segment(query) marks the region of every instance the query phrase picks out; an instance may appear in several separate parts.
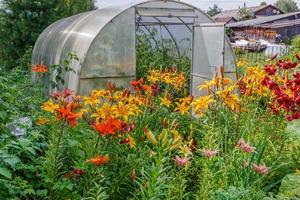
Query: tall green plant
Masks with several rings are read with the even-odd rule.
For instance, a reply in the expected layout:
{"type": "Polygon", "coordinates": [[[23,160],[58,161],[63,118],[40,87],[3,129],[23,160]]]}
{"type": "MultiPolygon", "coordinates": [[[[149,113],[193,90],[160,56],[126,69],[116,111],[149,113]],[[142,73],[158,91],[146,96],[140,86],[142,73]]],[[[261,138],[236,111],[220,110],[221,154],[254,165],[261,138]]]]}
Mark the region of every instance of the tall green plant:
{"type": "Polygon", "coordinates": [[[90,10],[94,8],[94,4],[93,0],[55,0],[51,1],[47,0],[1,0],[0,19],[0,64],[4,65],[8,68],[14,68],[20,61],[20,59],[25,52],[27,46],[33,46],[38,36],[48,25],[61,18],[90,10]]]}

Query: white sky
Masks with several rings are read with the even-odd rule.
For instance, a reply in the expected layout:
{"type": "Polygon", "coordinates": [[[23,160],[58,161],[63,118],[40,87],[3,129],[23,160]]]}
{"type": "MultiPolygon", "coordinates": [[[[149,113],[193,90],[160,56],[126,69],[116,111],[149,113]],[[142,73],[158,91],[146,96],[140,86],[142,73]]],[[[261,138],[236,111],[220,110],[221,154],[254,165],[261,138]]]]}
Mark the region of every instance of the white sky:
{"type": "MultiPolygon", "coordinates": [[[[245,2],[247,6],[255,6],[259,5],[262,1],[264,1],[268,4],[273,4],[277,1],[275,0],[191,0],[196,2],[200,5],[198,6],[204,10],[206,10],[211,6],[213,6],[213,4],[216,4],[224,10],[229,9],[235,9],[239,7],[239,6],[243,6],[244,2],[245,2]]],[[[108,5],[108,3],[111,4],[121,4],[128,1],[133,1],[131,0],[97,0],[97,6],[99,7],[108,5]]],[[[299,7],[300,5],[300,0],[295,0],[297,3],[299,7]]]]}

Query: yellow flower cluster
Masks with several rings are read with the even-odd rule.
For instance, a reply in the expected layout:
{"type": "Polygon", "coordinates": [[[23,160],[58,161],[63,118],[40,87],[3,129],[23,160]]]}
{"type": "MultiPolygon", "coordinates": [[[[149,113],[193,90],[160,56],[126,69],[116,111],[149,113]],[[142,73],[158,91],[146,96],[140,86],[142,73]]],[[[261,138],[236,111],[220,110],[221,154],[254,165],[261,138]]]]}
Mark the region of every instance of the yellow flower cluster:
{"type": "Polygon", "coordinates": [[[233,86],[231,86],[227,87],[222,90],[217,91],[216,93],[218,97],[223,102],[221,103],[229,107],[231,110],[236,111],[240,111],[240,101],[238,96],[237,95],[235,91],[236,87],[234,84],[233,86]]]}
{"type": "Polygon", "coordinates": [[[189,114],[189,112],[191,108],[191,104],[193,100],[193,97],[192,96],[188,96],[190,97],[181,98],[177,101],[179,102],[175,102],[176,106],[175,110],[173,111],[179,111],[181,115],[188,114],[189,114]]]}
{"type": "Polygon", "coordinates": [[[270,94],[269,89],[261,84],[261,80],[267,75],[266,72],[258,67],[248,67],[245,75],[242,79],[242,84],[244,84],[244,95],[249,96],[255,95],[264,96],[269,96],[270,94]]]}
{"type": "Polygon", "coordinates": [[[209,107],[209,105],[215,102],[215,101],[211,95],[207,95],[209,96],[201,96],[193,101],[192,105],[194,109],[194,112],[199,115],[201,116],[202,115],[206,112],[208,111],[209,107]]]}
{"type": "Polygon", "coordinates": [[[246,67],[250,64],[244,59],[241,59],[237,61],[237,67],[239,68],[246,67]]]}
{"type": "Polygon", "coordinates": [[[151,84],[160,83],[164,83],[166,84],[174,87],[174,89],[178,91],[182,89],[186,86],[186,80],[187,82],[185,75],[182,73],[177,72],[177,70],[173,69],[168,69],[164,70],[160,69],[161,70],[152,70],[150,71],[148,77],[147,75],[147,79],[151,84]]]}
{"type": "Polygon", "coordinates": [[[126,122],[128,121],[129,117],[138,115],[142,112],[138,107],[143,104],[144,100],[141,98],[131,95],[129,90],[120,91],[112,93],[105,90],[93,90],[90,96],[83,97],[84,103],[88,107],[86,108],[87,112],[91,113],[91,117],[95,118],[97,123],[101,120],[105,120],[109,117],[113,117],[117,118],[122,119],[126,122]]]}
{"type": "Polygon", "coordinates": [[[48,112],[52,113],[56,112],[54,111],[59,108],[59,105],[55,103],[54,103],[52,99],[49,99],[47,102],[43,103],[42,108],[44,110],[48,112]]]}
{"type": "Polygon", "coordinates": [[[206,89],[208,95],[206,96],[200,96],[199,98],[195,99],[193,103],[192,104],[195,113],[199,115],[203,115],[209,108],[209,104],[210,105],[216,102],[216,100],[220,100],[223,105],[228,106],[231,110],[235,111],[239,111],[240,107],[240,101],[238,96],[236,93],[237,85],[232,83],[234,82],[230,79],[231,78],[225,77],[222,73],[222,69],[221,72],[221,77],[220,77],[216,74],[214,78],[210,81],[205,81],[203,85],[198,86],[199,90],[206,89]]]}

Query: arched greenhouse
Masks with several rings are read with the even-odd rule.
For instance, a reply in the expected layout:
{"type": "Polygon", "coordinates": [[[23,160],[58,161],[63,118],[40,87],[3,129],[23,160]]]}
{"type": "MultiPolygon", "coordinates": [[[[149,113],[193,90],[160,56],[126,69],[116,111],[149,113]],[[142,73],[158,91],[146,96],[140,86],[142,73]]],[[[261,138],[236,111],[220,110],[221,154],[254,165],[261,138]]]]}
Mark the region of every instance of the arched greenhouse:
{"type": "Polygon", "coordinates": [[[64,87],[69,88],[75,91],[79,94],[85,94],[96,88],[105,87],[108,80],[115,83],[119,86],[127,87],[130,81],[136,78],[136,56],[137,34],[151,35],[153,29],[158,32],[153,41],[167,39],[174,44],[174,52],[179,55],[184,53],[192,60],[191,73],[191,93],[194,95],[200,95],[196,87],[205,80],[211,79],[220,66],[224,66],[225,70],[225,74],[235,79],[236,73],[235,58],[228,39],[226,38],[224,25],[216,23],[195,5],[192,1],[184,0],[180,1],[170,0],[141,0],[116,6],[112,5],[97,10],[79,14],[58,21],[49,26],[39,37],[34,47],[32,61],[33,64],[42,63],[48,67],[54,64],[58,64],[70,52],[74,52],[79,58],[79,62],[75,61],[71,64],[75,73],[68,72],[63,75],[65,82],[64,87]]]}

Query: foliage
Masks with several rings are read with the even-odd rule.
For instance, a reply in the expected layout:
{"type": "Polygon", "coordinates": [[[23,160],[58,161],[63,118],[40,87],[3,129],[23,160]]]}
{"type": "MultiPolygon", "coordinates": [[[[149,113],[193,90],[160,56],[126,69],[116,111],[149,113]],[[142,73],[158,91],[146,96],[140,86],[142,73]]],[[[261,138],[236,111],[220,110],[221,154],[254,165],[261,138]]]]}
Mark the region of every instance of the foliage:
{"type": "Polygon", "coordinates": [[[292,39],[292,45],[294,49],[296,52],[300,50],[300,35],[297,36],[292,39]]]}
{"type": "Polygon", "coordinates": [[[26,116],[32,120],[36,120],[36,114],[39,113],[40,107],[40,102],[44,101],[43,87],[36,85],[31,82],[30,77],[24,67],[20,67],[13,70],[14,71],[7,72],[0,68],[0,122],[0,158],[0,195],[2,199],[33,199],[33,197],[38,197],[43,196],[44,192],[43,188],[40,183],[42,179],[39,175],[38,161],[36,158],[42,155],[47,140],[44,134],[44,130],[36,127],[26,127],[27,134],[26,138],[18,138],[12,135],[6,125],[10,122],[26,116]]]}
{"type": "Polygon", "coordinates": [[[1,46],[0,49],[1,65],[4,65],[8,68],[12,68],[20,63],[20,59],[28,47],[33,46],[38,36],[48,25],[61,18],[81,12],[90,10],[94,8],[93,1],[91,0],[65,0],[61,1],[35,0],[36,1],[28,0],[3,0],[1,3],[0,17],[1,21],[0,26],[0,42],[1,46]]]}
{"type": "Polygon", "coordinates": [[[300,174],[291,174],[287,175],[283,178],[282,183],[280,187],[280,194],[287,197],[292,198],[300,197],[299,186],[300,188],[300,174]]]}
{"type": "Polygon", "coordinates": [[[298,7],[296,2],[293,0],[278,0],[275,4],[278,8],[287,13],[295,12],[298,11],[298,7]]]}
{"type": "Polygon", "coordinates": [[[150,69],[156,69],[169,67],[176,66],[179,71],[186,73],[186,75],[190,73],[191,65],[191,61],[185,52],[178,52],[175,45],[173,41],[169,39],[160,39],[162,40],[156,39],[158,35],[157,29],[153,31],[147,35],[142,33],[138,34],[137,55],[137,78],[145,77],[150,69]]]}
{"type": "Polygon", "coordinates": [[[264,6],[268,4],[264,1],[260,3],[260,6],[264,6]]]}
{"type": "Polygon", "coordinates": [[[222,12],[222,8],[219,8],[217,4],[214,4],[213,7],[209,7],[208,11],[207,12],[208,15],[212,17],[222,12]]]}
{"type": "MultiPolygon", "coordinates": [[[[187,73],[177,67],[145,67],[144,77],[131,83],[131,88],[119,90],[114,83],[108,82],[106,88],[95,88],[88,96],[79,96],[69,89],[53,92],[46,101],[42,92],[45,86],[31,83],[22,67],[9,72],[0,71],[5,76],[0,76],[0,102],[0,125],[1,133],[0,152],[0,196],[6,199],[83,199],[87,200],[100,199],[206,199],[288,199],[289,192],[284,192],[283,188],[293,192],[297,191],[287,183],[286,174],[296,174],[300,166],[299,154],[300,150],[299,140],[295,139],[298,135],[298,120],[289,121],[285,118],[299,109],[299,105],[293,100],[293,109],[287,109],[274,93],[274,88],[280,89],[283,96],[295,99],[299,92],[299,82],[297,77],[293,77],[299,70],[298,56],[290,55],[288,59],[276,57],[266,62],[264,68],[250,64],[246,61],[238,61],[239,77],[237,82],[225,76],[223,67],[219,68],[213,78],[202,83],[199,87],[203,95],[199,97],[189,97],[187,73]],[[33,126],[26,128],[28,135],[20,137],[12,136],[5,124],[24,116],[29,116],[33,121],[33,126]],[[275,80],[265,83],[266,75],[275,80]],[[278,87],[270,87],[276,80],[278,87]],[[281,111],[274,113],[274,106],[281,111]],[[284,72],[289,71],[289,76],[284,72]]],[[[32,67],[35,74],[42,79],[49,75],[46,67],[39,64],[32,67]]],[[[56,66],[62,70],[71,63],[67,63],[56,66]]],[[[29,62],[25,54],[23,61],[24,65],[29,62]]]]}
{"type": "Polygon", "coordinates": [[[252,19],[254,17],[253,12],[249,9],[245,8],[241,8],[240,10],[239,8],[238,14],[238,18],[240,21],[252,19]]]}

